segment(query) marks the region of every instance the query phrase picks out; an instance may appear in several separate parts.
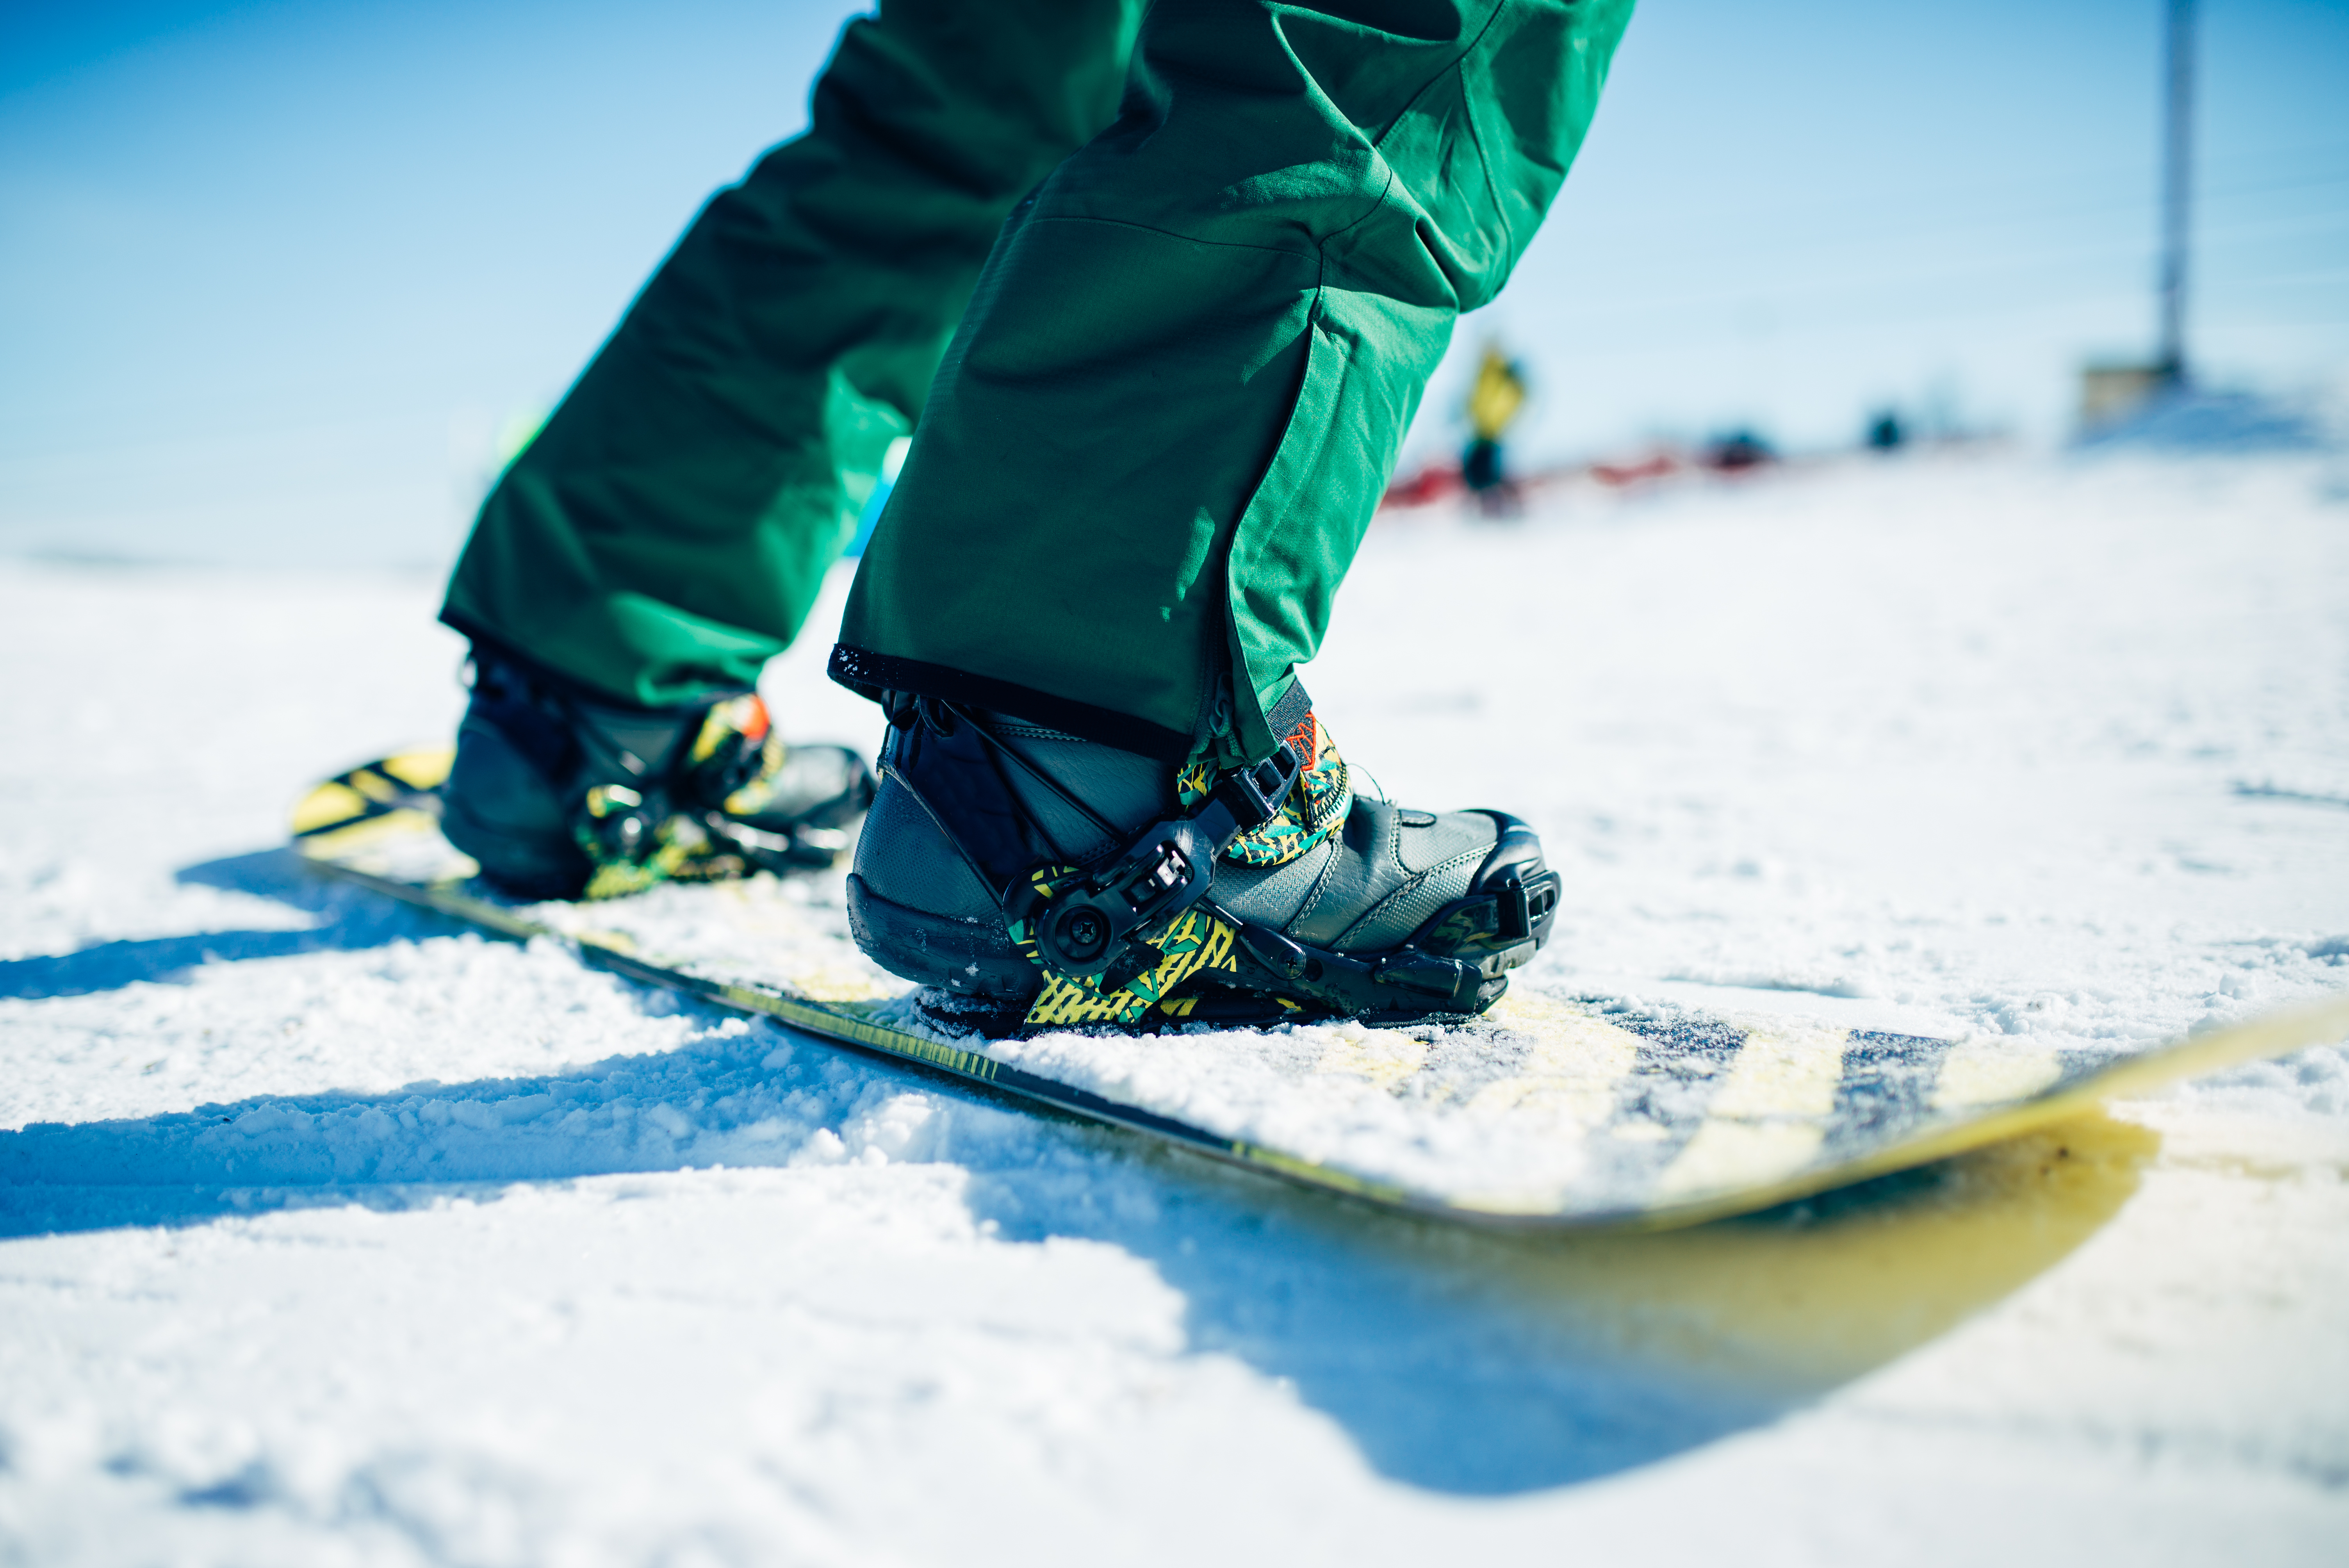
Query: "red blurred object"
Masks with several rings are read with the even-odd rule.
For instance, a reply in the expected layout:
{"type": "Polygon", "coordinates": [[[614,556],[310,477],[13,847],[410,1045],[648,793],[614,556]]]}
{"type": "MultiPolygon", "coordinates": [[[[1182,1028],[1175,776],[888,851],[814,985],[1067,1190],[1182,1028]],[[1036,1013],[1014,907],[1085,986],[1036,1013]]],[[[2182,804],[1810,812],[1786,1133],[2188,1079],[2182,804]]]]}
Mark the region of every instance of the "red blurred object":
{"type": "Polygon", "coordinates": [[[1619,488],[1644,480],[1668,477],[1682,465],[1670,453],[1659,452],[1637,462],[1621,464],[1594,463],[1589,468],[1590,476],[1602,484],[1619,488]]]}
{"type": "Polygon", "coordinates": [[[1382,507],[1414,507],[1426,505],[1461,493],[1465,486],[1458,464],[1444,462],[1429,463],[1411,475],[1397,480],[1386,491],[1381,502],[1382,507]]]}

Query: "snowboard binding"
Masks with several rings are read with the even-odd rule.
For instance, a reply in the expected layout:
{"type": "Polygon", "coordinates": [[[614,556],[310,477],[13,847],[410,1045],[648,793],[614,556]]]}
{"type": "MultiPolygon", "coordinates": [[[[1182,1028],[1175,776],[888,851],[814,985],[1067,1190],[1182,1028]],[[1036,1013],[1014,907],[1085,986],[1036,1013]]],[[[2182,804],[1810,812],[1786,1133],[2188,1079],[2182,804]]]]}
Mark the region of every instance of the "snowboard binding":
{"type": "Polygon", "coordinates": [[[457,758],[443,796],[442,830],[496,883],[523,897],[596,899],[631,893],[668,880],[708,881],[830,866],[851,844],[850,828],[872,799],[874,782],[861,758],[836,746],[784,748],[761,696],[743,691],[669,710],[621,706],[486,645],[477,645],[472,663],[472,698],[459,733],[457,758]]]}
{"type": "Polygon", "coordinates": [[[1471,875],[1456,855],[1441,876],[1412,875],[1399,856],[1382,881],[1366,847],[1333,841],[1350,815],[1364,818],[1363,838],[1434,827],[1436,817],[1353,799],[1343,768],[1297,686],[1273,724],[1287,738],[1269,758],[1242,769],[1185,771],[1177,793],[1188,809],[1124,833],[1012,739],[1033,727],[942,699],[892,696],[883,787],[906,789],[988,891],[1009,953],[989,951],[976,917],[943,925],[876,893],[860,875],[850,882],[851,921],[868,954],[891,969],[944,990],[941,1021],[1027,1030],[1089,1025],[1146,1029],[1186,1021],[1249,1025],[1341,1016],[1381,1023],[1473,1016],[1489,1007],[1547,935],[1560,892],[1530,828],[1499,812],[1455,814],[1489,820],[1492,836],[1471,875]],[[1426,902],[1433,881],[1457,884],[1398,943],[1362,947],[1302,936],[1261,893],[1269,873],[1319,851],[1323,884],[1342,883],[1363,906],[1357,926],[1391,904],[1426,902]],[[1089,853],[1067,854],[1045,819],[1092,827],[1089,853]]]}

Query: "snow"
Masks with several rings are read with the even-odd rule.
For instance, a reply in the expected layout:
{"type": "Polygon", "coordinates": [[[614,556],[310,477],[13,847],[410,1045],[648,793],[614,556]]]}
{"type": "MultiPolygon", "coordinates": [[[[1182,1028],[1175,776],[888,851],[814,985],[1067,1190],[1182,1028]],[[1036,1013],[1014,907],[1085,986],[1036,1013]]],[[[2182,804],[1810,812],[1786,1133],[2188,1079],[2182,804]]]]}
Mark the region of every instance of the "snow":
{"type": "MultiPolygon", "coordinates": [[[[2349,1057],[2321,1047],[1795,1211],[1660,1237],[1505,1238],[1382,1216],[834,1051],[304,877],[276,851],[285,803],[319,772],[451,728],[459,652],[420,578],[0,564],[0,1563],[554,1564],[1526,1560],[2335,1562],[2349,1524],[2349,1057]]],[[[1513,526],[1402,513],[1373,530],[1309,685],[1350,758],[1405,802],[1506,805],[1539,825],[1570,895],[1528,991],[1602,990],[2064,1050],[2134,1046],[2341,987],[2349,971],[2349,485],[2327,451],[2183,458],[2121,449],[2086,457],[1954,452],[1609,495],[1566,489],[1513,526]]],[[[794,733],[866,736],[872,710],[822,682],[820,634],[779,663],[770,694],[794,733]]],[[[836,921],[836,883],[789,890],[794,918],[836,921]]]]}

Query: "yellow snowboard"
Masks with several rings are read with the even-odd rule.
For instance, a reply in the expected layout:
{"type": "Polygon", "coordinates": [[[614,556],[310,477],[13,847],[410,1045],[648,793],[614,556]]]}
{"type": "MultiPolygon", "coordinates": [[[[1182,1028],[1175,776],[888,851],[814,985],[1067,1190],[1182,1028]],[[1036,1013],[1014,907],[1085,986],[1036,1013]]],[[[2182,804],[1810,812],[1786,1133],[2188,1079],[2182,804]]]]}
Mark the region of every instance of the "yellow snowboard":
{"type": "Polygon", "coordinates": [[[2349,1034],[2349,994],[2168,1044],[2116,1052],[2061,1051],[1998,1037],[1956,1041],[1863,1030],[1788,1015],[1702,1013],[1634,999],[1513,994],[1475,1022],[1386,1029],[1330,1022],[1268,1029],[1195,1028],[1140,1036],[1077,1030],[1007,1040],[950,1034],[916,1006],[910,988],[865,962],[819,900],[768,879],[682,888],[591,904],[519,904],[491,891],[438,830],[439,789],[451,759],[446,748],[400,753],[321,782],[295,808],[295,842],[316,868],[504,937],[562,943],[587,963],[726,1008],[772,1017],[804,1034],[929,1068],[1306,1184],[1388,1206],[1463,1222],[1553,1228],[1665,1228],[1752,1211],[1998,1141],[2199,1075],[2349,1034]]]}

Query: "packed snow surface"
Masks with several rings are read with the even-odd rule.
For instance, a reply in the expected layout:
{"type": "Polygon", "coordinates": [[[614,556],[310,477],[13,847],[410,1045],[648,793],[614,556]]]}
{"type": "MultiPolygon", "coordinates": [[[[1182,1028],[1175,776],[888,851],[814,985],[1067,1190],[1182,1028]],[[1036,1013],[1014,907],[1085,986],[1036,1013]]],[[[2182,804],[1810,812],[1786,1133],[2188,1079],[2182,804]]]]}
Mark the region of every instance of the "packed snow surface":
{"type": "MultiPolygon", "coordinates": [[[[305,876],[278,845],[285,804],[319,773],[451,729],[459,655],[424,580],[0,565],[0,1562],[316,1564],[1364,1562],[2336,1561],[2349,1519],[2349,1060],[2320,1047],[1910,1176],[1748,1221],[1654,1237],[1506,1238],[1383,1216],[837,1052],[305,876]]],[[[1373,529],[1309,684],[1350,760],[1410,804],[1506,806],[1538,825],[1570,893],[1528,992],[1604,992],[2058,1050],[2134,1047],[2349,985],[2349,486],[2325,453],[2182,459],[1951,453],[1614,495],[1554,491],[1510,524],[1405,512],[1373,529]]],[[[820,677],[842,581],[769,689],[792,733],[868,738],[874,713],[820,677]]],[[[771,893],[789,918],[839,929],[837,881],[771,893]]]]}

